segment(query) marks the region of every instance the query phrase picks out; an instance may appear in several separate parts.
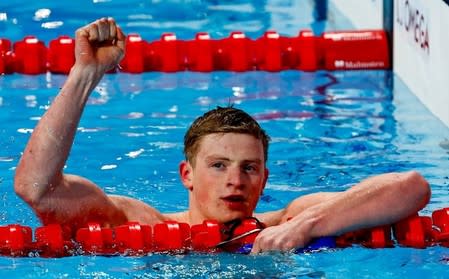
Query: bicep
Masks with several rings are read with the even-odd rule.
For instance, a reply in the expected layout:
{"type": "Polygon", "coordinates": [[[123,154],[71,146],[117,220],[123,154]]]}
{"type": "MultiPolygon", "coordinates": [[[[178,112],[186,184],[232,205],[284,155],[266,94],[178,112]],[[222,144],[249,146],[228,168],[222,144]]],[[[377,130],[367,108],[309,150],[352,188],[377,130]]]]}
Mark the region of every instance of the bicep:
{"type": "Polygon", "coordinates": [[[37,203],[32,206],[44,224],[52,223],[67,224],[74,228],[78,228],[84,226],[89,222],[97,222],[103,225],[114,225],[117,223],[122,223],[126,221],[125,216],[121,209],[117,207],[101,188],[89,180],[79,176],[73,175],[64,175],[56,187],[50,187],[37,203]]]}

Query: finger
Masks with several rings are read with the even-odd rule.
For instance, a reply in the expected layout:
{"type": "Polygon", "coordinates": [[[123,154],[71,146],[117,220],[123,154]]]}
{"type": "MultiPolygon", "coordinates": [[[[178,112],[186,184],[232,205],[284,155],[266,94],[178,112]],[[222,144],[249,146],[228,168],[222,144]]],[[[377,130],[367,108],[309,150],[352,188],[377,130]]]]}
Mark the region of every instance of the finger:
{"type": "Polygon", "coordinates": [[[261,249],[253,247],[251,250],[250,254],[254,255],[257,254],[261,253],[263,251],[261,249]]]}
{"type": "Polygon", "coordinates": [[[98,40],[101,42],[108,40],[110,40],[110,28],[108,20],[105,18],[103,18],[98,21],[98,28],[99,36],[98,40]]]}
{"type": "Polygon", "coordinates": [[[99,38],[99,34],[97,22],[94,22],[87,26],[85,29],[88,34],[88,38],[90,42],[97,41],[99,38]]]}
{"type": "Polygon", "coordinates": [[[109,35],[111,39],[115,39],[117,35],[117,28],[115,20],[112,18],[108,18],[109,26],[109,35]]]}
{"type": "Polygon", "coordinates": [[[116,40],[116,45],[123,51],[125,51],[125,46],[126,36],[123,32],[121,28],[118,25],[116,29],[117,33],[116,40]]]}
{"type": "Polygon", "coordinates": [[[262,252],[261,246],[260,242],[261,243],[259,236],[258,235],[254,241],[253,246],[251,250],[251,254],[257,254],[262,252]]]}
{"type": "Polygon", "coordinates": [[[256,245],[255,247],[254,243],[251,249],[250,254],[254,254],[252,255],[257,254],[261,251],[260,250],[256,245]]]}
{"type": "Polygon", "coordinates": [[[75,34],[75,38],[78,39],[83,39],[83,38],[87,39],[89,36],[89,34],[85,28],[80,28],[76,30],[75,34]]]}
{"type": "Polygon", "coordinates": [[[76,31],[75,36],[75,41],[76,39],[75,48],[75,53],[76,55],[84,53],[89,49],[89,43],[90,45],[88,38],[89,38],[89,34],[85,28],[80,28],[76,31]]]}

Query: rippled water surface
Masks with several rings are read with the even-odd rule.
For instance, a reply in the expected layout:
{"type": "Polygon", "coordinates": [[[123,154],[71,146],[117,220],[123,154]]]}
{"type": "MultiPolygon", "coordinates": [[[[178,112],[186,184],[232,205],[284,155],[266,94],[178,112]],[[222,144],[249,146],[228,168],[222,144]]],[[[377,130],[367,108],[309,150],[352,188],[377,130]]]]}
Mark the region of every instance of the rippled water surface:
{"type": "MultiPolygon", "coordinates": [[[[257,211],[277,210],[299,195],[321,191],[341,191],[371,175],[391,171],[419,170],[430,181],[433,193],[431,202],[421,213],[425,215],[436,209],[449,206],[448,191],[449,175],[448,130],[424,108],[400,81],[387,71],[315,72],[286,71],[279,73],[254,72],[242,73],[218,72],[205,74],[186,72],[170,74],[158,73],[107,75],[93,93],[85,110],[66,170],[86,177],[96,182],[108,193],[126,195],[138,198],[165,212],[184,210],[187,206],[187,195],[178,178],[177,165],[182,158],[182,140],[186,128],[199,115],[216,106],[232,104],[247,111],[260,121],[272,138],[269,155],[270,179],[257,211]]],[[[422,277],[445,278],[448,265],[449,253],[446,248],[434,247],[421,250],[404,248],[382,249],[375,250],[356,247],[319,253],[294,255],[277,253],[258,256],[223,254],[150,255],[145,257],[73,257],[58,259],[0,257],[0,273],[10,277],[49,278],[75,277],[98,278],[292,278],[393,278],[422,277]]],[[[231,1],[221,5],[218,1],[87,1],[73,2],[41,1],[25,5],[19,1],[0,2],[0,34],[15,41],[27,34],[35,34],[47,42],[61,34],[71,34],[77,27],[99,16],[113,15],[127,32],[137,32],[147,39],[157,38],[164,31],[176,32],[180,37],[192,38],[196,31],[208,31],[216,37],[227,36],[229,31],[241,29],[255,38],[271,27],[287,35],[295,35],[299,29],[310,28],[317,31],[331,27],[328,21],[315,21],[312,1],[231,1]]],[[[12,189],[14,170],[31,131],[64,82],[66,76],[54,75],[27,76],[15,74],[0,77],[0,185],[1,189],[0,216],[2,224],[18,223],[37,227],[39,223],[28,206],[16,197],[12,189]]]]}

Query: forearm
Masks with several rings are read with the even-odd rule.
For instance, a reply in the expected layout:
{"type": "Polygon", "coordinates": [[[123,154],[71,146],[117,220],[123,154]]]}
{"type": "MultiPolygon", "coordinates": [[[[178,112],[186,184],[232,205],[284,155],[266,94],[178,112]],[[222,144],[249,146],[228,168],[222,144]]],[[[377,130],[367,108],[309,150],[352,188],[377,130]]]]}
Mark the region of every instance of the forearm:
{"type": "Polygon", "coordinates": [[[328,200],[306,209],[294,218],[297,223],[306,222],[310,229],[310,234],[311,238],[326,235],[337,235],[342,233],[359,229],[394,223],[416,212],[424,207],[428,201],[430,194],[429,184],[420,175],[415,172],[409,172],[407,173],[386,174],[365,180],[347,191],[334,196],[328,200]]]}
{"type": "Polygon", "coordinates": [[[48,187],[55,186],[61,177],[61,172],[70,151],[80,118],[90,93],[100,80],[102,76],[89,68],[74,66],[63,87],[55,99],[34,130],[31,136],[16,170],[15,185],[15,191],[26,200],[31,203],[39,199],[44,192],[48,190],[48,187]]]}

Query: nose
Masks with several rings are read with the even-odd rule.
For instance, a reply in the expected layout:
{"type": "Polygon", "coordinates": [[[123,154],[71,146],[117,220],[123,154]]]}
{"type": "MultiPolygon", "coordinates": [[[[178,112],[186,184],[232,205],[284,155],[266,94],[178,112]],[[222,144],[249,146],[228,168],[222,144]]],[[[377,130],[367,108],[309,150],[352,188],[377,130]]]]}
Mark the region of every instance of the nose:
{"type": "Polygon", "coordinates": [[[227,185],[229,186],[240,187],[244,186],[245,182],[245,174],[243,170],[239,167],[230,167],[229,169],[228,167],[227,185]]]}

